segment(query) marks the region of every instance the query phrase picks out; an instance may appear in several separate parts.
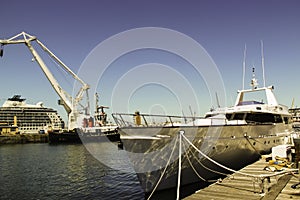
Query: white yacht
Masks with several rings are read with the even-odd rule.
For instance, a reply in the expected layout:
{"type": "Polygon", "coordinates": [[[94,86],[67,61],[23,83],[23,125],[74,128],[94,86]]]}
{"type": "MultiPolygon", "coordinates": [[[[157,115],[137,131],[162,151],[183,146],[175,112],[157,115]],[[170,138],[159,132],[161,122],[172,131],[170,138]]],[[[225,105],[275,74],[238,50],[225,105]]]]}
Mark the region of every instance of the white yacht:
{"type": "Polygon", "coordinates": [[[160,190],[168,189],[176,187],[178,178],[179,146],[178,138],[181,132],[184,136],[198,149],[196,149],[183,140],[183,148],[181,156],[181,185],[187,185],[203,181],[215,180],[229,172],[212,162],[206,157],[199,153],[200,151],[215,161],[231,169],[239,169],[256,160],[263,154],[271,152],[271,148],[278,145],[286,143],[293,132],[291,115],[288,111],[288,107],[278,104],[273,91],[273,86],[267,87],[257,88],[256,80],[252,80],[252,88],[247,90],[239,90],[236,101],[234,106],[213,110],[207,113],[205,117],[164,116],[162,115],[149,115],[137,113],[133,114],[114,113],[113,116],[119,127],[119,131],[122,143],[130,159],[137,174],[142,187],[146,193],[150,193],[153,189],[160,190]],[[255,93],[264,93],[266,101],[256,100],[247,100],[246,95],[255,93]],[[155,118],[160,118],[164,120],[156,120],[164,123],[153,123],[155,118]]]}

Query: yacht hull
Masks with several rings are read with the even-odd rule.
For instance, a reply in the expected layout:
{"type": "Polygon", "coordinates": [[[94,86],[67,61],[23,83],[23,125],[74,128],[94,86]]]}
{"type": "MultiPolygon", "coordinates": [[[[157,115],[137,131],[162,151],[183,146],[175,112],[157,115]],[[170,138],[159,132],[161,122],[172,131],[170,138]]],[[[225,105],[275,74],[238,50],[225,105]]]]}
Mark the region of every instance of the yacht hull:
{"type": "Polygon", "coordinates": [[[120,128],[119,131],[124,148],[127,152],[137,174],[142,187],[146,193],[152,192],[161,176],[163,176],[155,191],[173,188],[177,186],[179,151],[179,141],[181,141],[181,186],[203,181],[215,180],[230,172],[212,162],[202,154],[204,154],[213,160],[229,168],[237,170],[257,160],[261,154],[271,153],[271,147],[286,143],[291,131],[290,124],[276,124],[275,123],[262,125],[246,125],[204,126],[160,127],[128,127],[120,128]],[[190,141],[196,146],[198,150],[189,145],[187,141],[179,134],[181,132],[190,141]]]}

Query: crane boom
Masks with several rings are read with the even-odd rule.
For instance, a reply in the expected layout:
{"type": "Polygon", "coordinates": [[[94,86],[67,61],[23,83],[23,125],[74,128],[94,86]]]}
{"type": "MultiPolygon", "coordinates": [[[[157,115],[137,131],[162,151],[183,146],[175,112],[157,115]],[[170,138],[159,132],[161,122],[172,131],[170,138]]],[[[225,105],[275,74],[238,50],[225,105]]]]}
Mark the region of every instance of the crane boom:
{"type": "MultiPolygon", "coordinates": [[[[61,99],[61,105],[63,105],[68,115],[68,119],[69,121],[68,125],[68,129],[71,130],[78,128],[77,119],[80,113],[77,109],[78,104],[79,104],[83,97],[83,94],[86,93],[87,102],[87,106],[85,107],[86,113],[87,111],[86,115],[89,111],[89,100],[88,93],[89,85],[82,80],[53,53],[41,42],[34,36],[32,36],[24,32],[20,32],[22,33],[16,35],[9,39],[5,40],[0,40],[1,46],[12,44],[20,44],[24,43],[28,47],[34,58],[37,62],[46,76],[52,86],[61,99]],[[77,94],[74,98],[65,91],[59,84],[55,78],[42,59],[34,48],[30,42],[36,41],[43,50],[48,54],[76,80],[81,83],[81,87],[77,94]],[[21,37],[24,39],[17,39],[21,37]]],[[[1,50],[1,55],[3,55],[2,48],[1,50]]]]}

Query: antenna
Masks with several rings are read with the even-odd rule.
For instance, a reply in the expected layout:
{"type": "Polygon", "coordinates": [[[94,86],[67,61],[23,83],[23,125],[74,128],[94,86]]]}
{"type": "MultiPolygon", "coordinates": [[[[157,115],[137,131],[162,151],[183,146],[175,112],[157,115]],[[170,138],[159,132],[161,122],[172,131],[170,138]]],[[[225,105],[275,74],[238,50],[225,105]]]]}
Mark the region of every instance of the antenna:
{"type": "Polygon", "coordinates": [[[265,79],[264,64],[264,57],[263,46],[263,42],[261,39],[261,50],[262,62],[262,66],[263,78],[263,82],[265,88],[265,79]]]}
{"type": "Polygon", "coordinates": [[[99,105],[98,107],[99,100],[99,96],[97,92],[95,94],[95,110],[96,114],[98,111],[99,105]]]}
{"type": "Polygon", "coordinates": [[[252,90],[257,89],[258,83],[256,78],[255,77],[255,68],[253,65],[252,72],[252,77],[251,82],[252,90]]]}
{"type": "Polygon", "coordinates": [[[215,93],[216,95],[216,99],[218,108],[220,108],[219,98],[218,97],[217,92],[215,93]]]}
{"type": "Polygon", "coordinates": [[[192,109],[190,104],[189,107],[192,117],[193,125],[195,125],[195,111],[193,114],[192,109]]]}
{"type": "Polygon", "coordinates": [[[182,116],[183,114],[185,125],[187,123],[187,119],[185,115],[183,109],[182,111],[182,116]]]}
{"type": "Polygon", "coordinates": [[[294,97],[292,100],[291,109],[295,108],[294,107],[294,97]]]}
{"type": "Polygon", "coordinates": [[[192,116],[193,116],[193,114],[192,110],[191,105],[189,105],[189,109],[192,116]]]}
{"type": "Polygon", "coordinates": [[[245,59],[246,61],[246,45],[245,43],[244,52],[243,67],[243,80],[242,89],[244,90],[245,75],[245,70],[246,66],[245,68],[246,63],[245,59]]]}

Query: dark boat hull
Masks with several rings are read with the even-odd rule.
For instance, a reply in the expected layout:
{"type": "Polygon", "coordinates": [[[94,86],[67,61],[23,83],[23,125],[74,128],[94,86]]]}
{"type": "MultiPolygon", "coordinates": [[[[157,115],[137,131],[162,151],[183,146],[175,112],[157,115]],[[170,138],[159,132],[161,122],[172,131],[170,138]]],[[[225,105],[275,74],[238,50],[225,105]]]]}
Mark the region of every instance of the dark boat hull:
{"type": "Polygon", "coordinates": [[[104,132],[90,133],[86,133],[77,130],[77,131],[70,132],[56,133],[54,132],[48,133],[49,137],[49,143],[53,144],[64,143],[76,143],[95,142],[103,142],[107,141],[114,142],[120,142],[120,135],[117,130],[113,130],[104,132]]]}

